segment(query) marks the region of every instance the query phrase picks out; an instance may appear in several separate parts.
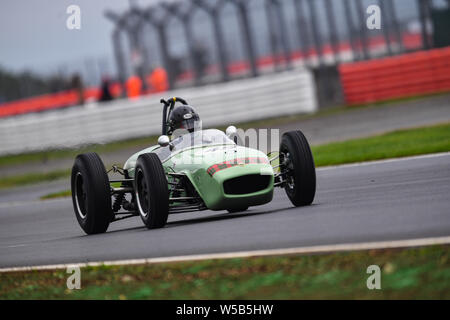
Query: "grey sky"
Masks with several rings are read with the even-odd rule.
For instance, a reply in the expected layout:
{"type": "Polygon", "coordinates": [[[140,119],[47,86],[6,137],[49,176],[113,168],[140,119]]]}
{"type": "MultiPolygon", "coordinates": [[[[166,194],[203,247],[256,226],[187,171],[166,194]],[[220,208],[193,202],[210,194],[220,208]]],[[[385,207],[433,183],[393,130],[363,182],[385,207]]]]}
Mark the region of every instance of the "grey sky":
{"type": "MultiPolygon", "coordinates": [[[[54,72],[63,67],[68,72],[83,69],[89,71],[89,59],[102,60],[107,64],[105,72],[114,72],[115,68],[111,40],[111,33],[114,25],[104,17],[104,12],[107,8],[120,13],[129,7],[129,0],[1,0],[0,7],[0,66],[15,71],[27,69],[43,73],[54,72]],[[66,9],[70,4],[75,4],[81,7],[81,30],[67,30],[66,25],[66,9]]],[[[416,13],[416,0],[395,0],[399,16],[410,16],[416,13]]],[[[159,0],[134,0],[137,5],[145,7],[159,0]]],[[[377,3],[377,0],[364,0],[364,4],[377,3]]]]}
{"type": "MultiPolygon", "coordinates": [[[[0,6],[0,66],[12,70],[18,70],[29,69],[41,72],[56,70],[59,65],[80,61],[86,58],[112,57],[111,34],[114,25],[106,19],[103,14],[105,9],[110,9],[118,12],[122,12],[129,7],[129,0],[20,0],[2,0],[0,6]],[[67,30],[66,25],[66,8],[71,4],[75,4],[81,7],[81,30],[67,30]]],[[[154,0],[138,0],[137,5],[146,6],[156,1],[154,0]]]]}

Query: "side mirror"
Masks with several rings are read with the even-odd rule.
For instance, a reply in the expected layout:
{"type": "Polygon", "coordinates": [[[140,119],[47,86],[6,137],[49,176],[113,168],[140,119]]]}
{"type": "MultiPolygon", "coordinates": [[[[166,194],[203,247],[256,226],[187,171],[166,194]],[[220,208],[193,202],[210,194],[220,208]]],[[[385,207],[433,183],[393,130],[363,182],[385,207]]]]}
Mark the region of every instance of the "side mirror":
{"type": "Polygon", "coordinates": [[[166,135],[160,135],[158,139],[158,143],[161,147],[165,147],[169,145],[170,141],[169,137],[166,135]]]}
{"type": "MultiPolygon", "coordinates": [[[[237,130],[235,126],[231,126],[227,127],[226,131],[226,135],[230,138],[237,133],[237,130]]],[[[237,143],[237,136],[234,136],[233,141],[234,141],[236,145],[237,143]]]]}
{"type": "Polygon", "coordinates": [[[228,137],[230,137],[238,132],[237,131],[237,130],[235,126],[229,126],[228,128],[227,126],[226,132],[225,132],[228,137]]]}

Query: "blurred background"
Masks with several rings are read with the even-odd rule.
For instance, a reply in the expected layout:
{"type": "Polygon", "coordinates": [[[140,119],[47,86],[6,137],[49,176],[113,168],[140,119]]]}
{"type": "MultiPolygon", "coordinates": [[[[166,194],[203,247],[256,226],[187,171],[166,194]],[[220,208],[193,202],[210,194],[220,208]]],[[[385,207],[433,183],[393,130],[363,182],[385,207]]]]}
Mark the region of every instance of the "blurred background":
{"type": "MultiPolygon", "coordinates": [[[[99,261],[269,249],[429,238],[432,244],[449,242],[450,169],[450,0],[174,0],[1,0],[0,9],[0,268],[85,261],[99,261]],[[140,219],[129,219],[113,225],[106,236],[84,237],[72,212],[71,168],[78,153],[97,152],[107,168],[118,168],[133,154],[156,143],[161,131],[162,106],[159,101],[175,96],[184,98],[197,109],[204,127],[223,130],[231,124],[258,134],[259,142],[278,152],[277,143],[286,131],[301,130],[310,144],[317,171],[317,193],[312,207],[292,208],[283,191],[277,189],[272,203],[235,214],[211,211],[182,213],[171,217],[166,229],[144,233],[140,219]],[[367,164],[363,162],[420,155],[426,156],[367,164]],[[435,242],[436,237],[445,237],[445,242],[435,242]]],[[[202,267],[183,264],[172,273],[164,263],[159,274],[152,265],[146,272],[140,267],[112,269],[99,291],[98,280],[103,268],[83,271],[83,289],[73,293],[66,290],[65,277],[48,270],[48,281],[33,271],[35,285],[20,274],[0,276],[0,297],[20,298],[65,297],[136,298],[296,298],[449,298],[450,249],[433,246],[427,251],[372,253],[343,255],[330,259],[326,256],[257,259],[253,266],[244,258],[202,267]],[[383,290],[376,295],[366,288],[366,267],[376,263],[383,267],[383,290]]]]}
{"type": "MultiPolygon", "coordinates": [[[[450,2],[445,0],[191,0],[176,1],[138,0],[60,1],[44,0],[30,1],[2,1],[0,18],[0,131],[11,143],[0,145],[0,153],[7,154],[56,147],[72,146],[82,143],[104,142],[142,136],[144,132],[135,131],[106,137],[96,134],[85,136],[84,117],[66,119],[68,124],[78,123],[73,131],[81,137],[76,141],[61,140],[48,144],[22,142],[32,140],[15,117],[45,112],[56,112],[75,106],[97,106],[99,102],[109,102],[119,98],[121,105],[109,109],[112,113],[125,112],[135,113],[130,101],[141,99],[142,105],[157,101],[168,90],[172,96],[180,91],[202,104],[202,86],[220,85],[213,90],[223,90],[238,80],[247,82],[235,86],[235,91],[240,89],[259,96],[264,92],[279,100],[285,87],[286,94],[304,101],[303,106],[287,108],[285,113],[262,112],[257,118],[268,118],[278,115],[316,111],[322,108],[370,103],[401,97],[431,93],[449,90],[447,47],[450,43],[450,2]],[[369,29],[366,23],[370,15],[366,10],[372,4],[380,8],[381,29],[369,29]],[[72,13],[65,11],[71,4],[80,7],[80,29],[69,29],[66,24],[72,13]],[[303,74],[306,82],[291,88],[280,74],[303,74]],[[262,78],[275,85],[261,85],[262,78]],[[251,91],[257,86],[262,91],[251,91]],[[427,52],[434,55],[433,62],[427,52]]],[[[88,125],[119,131],[123,131],[101,115],[101,119],[88,125]]],[[[250,109],[260,109],[260,102],[242,100],[242,95],[230,94],[250,109]]],[[[159,114],[159,109],[147,107],[145,115],[139,110],[137,118],[159,114]]],[[[38,128],[48,119],[47,115],[33,119],[38,128]]],[[[239,114],[235,119],[254,120],[251,115],[239,114]]],[[[59,131],[47,126],[51,136],[60,135],[59,131]]],[[[52,113],[54,123],[65,115],[52,113]]],[[[26,128],[35,136],[36,132],[27,121],[26,128]]],[[[203,101],[217,100],[217,92],[203,101]]],[[[211,124],[226,124],[211,118],[211,124]]],[[[157,126],[160,122],[149,123],[148,127],[157,126]]],[[[223,110],[223,105],[216,105],[215,110],[223,110]]],[[[39,141],[48,140],[46,136],[40,136],[39,141]]]]}
{"type": "Polygon", "coordinates": [[[378,1],[370,0],[310,0],[190,1],[123,0],[77,1],[19,1],[3,1],[1,13],[0,53],[1,81],[0,102],[12,101],[45,93],[59,92],[69,88],[74,76],[78,76],[86,88],[99,88],[103,77],[110,77],[112,82],[124,85],[132,75],[139,75],[145,88],[142,93],[153,91],[147,80],[155,68],[161,67],[167,72],[170,88],[197,85],[272,72],[298,64],[313,65],[324,63],[331,65],[346,61],[356,61],[449,45],[449,32],[434,32],[434,30],[448,30],[448,16],[444,15],[449,2],[444,0],[427,1],[417,0],[378,1]],[[365,27],[367,16],[365,10],[370,4],[378,4],[382,11],[382,30],[369,30],[365,27]],[[79,31],[66,29],[66,9],[71,3],[80,6],[82,27],[79,31]]]}

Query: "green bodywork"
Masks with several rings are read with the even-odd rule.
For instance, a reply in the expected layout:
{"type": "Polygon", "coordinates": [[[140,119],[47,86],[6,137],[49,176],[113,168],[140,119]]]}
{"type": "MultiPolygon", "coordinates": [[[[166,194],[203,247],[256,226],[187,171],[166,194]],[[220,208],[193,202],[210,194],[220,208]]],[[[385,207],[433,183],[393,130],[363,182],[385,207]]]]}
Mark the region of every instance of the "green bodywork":
{"type": "MultiPolygon", "coordinates": [[[[244,147],[238,146],[230,140],[230,143],[212,144],[206,144],[195,145],[177,150],[176,146],[169,154],[168,157],[161,159],[165,172],[183,173],[187,176],[209,210],[219,210],[240,208],[265,204],[271,201],[273,197],[274,181],[274,173],[266,154],[258,150],[244,147]],[[223,182],[230,179],[251,174],[261,174],[270,176],[270,182],[267,188],[256,192],[244,194],[226,194],[224,191],[223,182]],[[244,158],[252,158],[265,159],[264,163],[256,163],[240,164],[219,170],[212,175],[206,171],[215,164],[244,158]]],[[[130,178],[134,178],[134,172],[137,159],[141,154],[153,152],[157,153],[161,151],[161,147],[157,145],[145,149],[138,152],[129,158],[123,167],[127,171],[130,178]]],[[[171,176],[167,175],[170,182],[171,176]]]]}

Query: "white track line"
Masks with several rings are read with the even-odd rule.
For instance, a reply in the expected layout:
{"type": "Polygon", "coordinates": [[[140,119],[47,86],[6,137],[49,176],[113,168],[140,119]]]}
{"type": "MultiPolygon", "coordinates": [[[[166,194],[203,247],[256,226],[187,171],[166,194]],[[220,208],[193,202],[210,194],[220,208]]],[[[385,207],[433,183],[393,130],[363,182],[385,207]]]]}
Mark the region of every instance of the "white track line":
{"type": "Polygon", "coordinates": [[[440,153],[436,153],[420,155],[403,157],[392,158],[360,162],[344,164],[320,167],[316,168],[316,171],[324,171],[339,168],[354,167],[381,164],[388,163],[405,161],[422,159],[439,157],[450,156],[450,152],[442,152],[440,153]]]}
{"type": "MultiPolygon", "coordinates": [[[[278,255],[302,254],[362,250],[407,247],[422,246],[438,244],[450,244],[450,236],[446,237],[429,238],[376,242],[371,242],[352,244],[340,244],[281,249],[258,250],[252,251],[222,253],[193,255],[153,258],[134,259],[124,260],[66,264],[45,265],[4,268],[0,268],[0,272],[26,271],[37,270],[65,269],[69,266],[77,266],[82,267],[108,265],[127,265],[146,264],[170,262],[193,261],[211,259],[226,259],[233,258],[278,255]]],[[[351,167],[402,161],[446,156],[450,156],[450,152],[437,153],[407,157],[387,159],[323,167],[316,170],[321,171],[337,168],[351,167]]]]}
{"type": "Polygon", "coordinates": [[[346,251],[366,250],[377,249],[399,248],[425,246],[443,244],[450,244],[450,236],[445,237],[427,238],[403,240],[386,241],[376,242],[356,243],[314,246],[293,248],[261,250],[237,252],[206,254],[166,257],[152,258],[134,259],[111,261],[104,261],[84,263],[61,264],[49,265],[1,268],[0,272],[14,272],[38,270],[46,270],[65,269],[70,266],[74,266],[83,267],[108,265],[106,266],[149,264],[173,262],[194,261],[212,259],[219,259],[242,258],[266,256],[287,255],[337,252],[346,251]]]}

